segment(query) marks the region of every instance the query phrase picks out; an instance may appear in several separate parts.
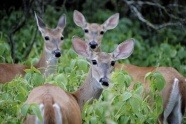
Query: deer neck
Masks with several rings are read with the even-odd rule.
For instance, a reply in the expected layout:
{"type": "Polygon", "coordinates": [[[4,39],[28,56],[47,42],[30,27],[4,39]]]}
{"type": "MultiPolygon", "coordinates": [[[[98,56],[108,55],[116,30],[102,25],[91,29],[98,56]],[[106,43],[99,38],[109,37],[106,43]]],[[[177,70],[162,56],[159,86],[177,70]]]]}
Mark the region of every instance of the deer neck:
{"type": "Polygon", "coordinates": [[[89,71],[85,80],[81,87],[75,92],[71,94],[76,98],[76,99],[80,107],[81,111],[82,111],[83,108],[85,103],[89,100],[91,101],[88,103],[92,103],[94,99],[98,99],[99,98],[101,94],[103,89],[102,90],[99,86],[98,88],[98,83],[94,77],[93,78],[92,72],[92,68],[90,67],[89,71]]]}
{"type": "Polygon", "coordinates": [[[58,60],[51,52],[49,52],[44,48],[42,55],[38,63],[34,65],[34,66],[40,70],[42,74],[44,74],[46,77],[50,74],[56,73],[57,68],[58,60]]]}

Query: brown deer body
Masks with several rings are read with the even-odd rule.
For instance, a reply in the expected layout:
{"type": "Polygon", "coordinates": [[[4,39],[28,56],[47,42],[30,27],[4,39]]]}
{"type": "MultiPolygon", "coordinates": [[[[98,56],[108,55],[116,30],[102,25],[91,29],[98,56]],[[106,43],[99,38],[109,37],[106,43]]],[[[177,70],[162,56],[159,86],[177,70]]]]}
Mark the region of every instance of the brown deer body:
{"type": "MultiPolygon", "coordinates": [[[[26,103],[36,103],[40,105],[40,107],[44,121],[43,122],[47,124],[63,124],[61,123],[70,124],[81,124],[81,113],[78,105],[75,98],[70,94],[67,93],[59,87],[50,84],[46,84],[41,86],[40,86],[33,89],[29,95],[27,100],[26,103]]],[[[38,118],[33,115],[27,115],[26,119],[24,123],[27,124],[38,124],[40,123],[38,118]]]]}
{"type": "MultiPolygon", "coordinates": [[[[186,102],[186,95],[185,97],[186,91],[186,81],[185,77],[180,74],[176,69],[169,67],[157,67],[159,68],[153,67],[139,67],[134,65],[128,64],[115,64],[115,69],[121,69],[121,68],[125,70],[132,76],[134,80],[130,88],[132,88],[134,84],[134,82],[138,81],[142,82],[143,86],[144,86],[145,90],[150,90],[148,82],[144,82],[145,75],[149,72],[153,72],[157,71],[161,73],[165,79],[166,83],[165,87],[164,88],[161,93],[161,95],[163,99],[163,111],[161,115],[160,114],[159,119],[162,124],[166,124],[167,121],[170,124],[181,124],[185,112],[186,102]]],[[[89,27],[85,28],[89,31],[85,31],[85,34],[84,34],[87,44],[89,44],[92,51],[101,51],[101,39],[103,38],[96,37],[91,33],[86,33],[88,32],[93,32],[94,30],[94,34],[100,34],[101,30],[95,30],[98,29],[102,29],[103,25],[101,25],[94,23],[98,26],[94,29],[89,27]],[[95,47],[91,47],[90,42],[91,42],[93,38],[99,41],[95,47]]],[[[78,11],[74,11],[74,21],[76,25],[86,29],[81,25],[86,25],[86,26],[90,25],[86,21],[84,16],[79,12],[78,11]]],[[[119,17],[113,15],[111,19],[111,17],[106,21],[107,23],[105,24],[109,25],[109,23],[115,27],[117,26],[119,17]]]]}
{"type": "Polygon", "coordinates": [[[162,102],[163,107],[163,111],[161,115],[159,116],[159,120],[162,124],[166,124],[167,122],[170,124],[181,124],[185,111],[186,103],[186,96],[185,98],[186,90],[186,80],[184,76],[180,74],[177,70],[171,67],[140,67],[128,64],[116,64],[115,67],[115,69],[121,69],[121,68],[127,71],[133,78],[133,82],[129,88],[132,89],[134,83],[139,81],[142,82],[143,86],[144,86],[145,90],[150,91],[149,82],[144,80],[145,79],[145,75],[149,72],[153,72],[157,71],[161,73],[164,78],[166,82],[166,84],[164,88],[161,92],[161,96],[163,100],[163,104],[162,102]]]}
{"type": "Polygon", "coordinates": [[[133,50],[134,43],[132,39],[122,43],[118,46],[114,52],[110,53],[98,52],[94,52],[90,51],[86,43],[80,39],[76,37],[73,37],[73,48],[76,53],[86,58],[90,63],[90,68],[86,78],[82,86],[76,91],[72,93],[65,92],[64,90],[57,86],[47,84],[34,88],[29,95],[27,100],[25,104],[37,103],[40,107],[43,118],[43,122],[39,122],[39,119],[35,116],[31,115],[27,115],[27,116],[24,122],[26,124],[37,124],[41,123],[60,124],[62,123],[67,124],[78,124],[82,123],[81,120],[81,111],[83,108],[85,104],[89,99],[91,103],[93,99],[98,99],[100,96],[104,87],[108,87],[109,85],[110,80],[109,79],[114,67],[115,61],[119,59],[123,59],[128,57],[132,54],[133,50]],[[31,122],[33,123],[28,123],[31,122]]]}
{"type": "MultiPolygon", "coordinates": [[[[47,28],[45,24],[41,18],[35,14],[35,15],[37,22],[38,27],[44,39],[44,43],[43,50],[41,57],[38,63],[35,64],[34,67],[38,68],[41,72],[43,74],[46,76],[48,76],[48,75],[56,72],[57,67],[58,59],[61,55],[61,49],[63,42],[63,35],[60,33],[62,33],[66,23],[66,18],[64,15],[59,19],[57,28],[53,29],[51,29],[47,28]]],[[[19,64],[2,64],[4,63],[0,64],[0,83],[5,83],[10,81],[18,74],[22,76],[26,75],[25,74],[24,70],[30,68],[30,66],[23,65],[19,64]]]]}

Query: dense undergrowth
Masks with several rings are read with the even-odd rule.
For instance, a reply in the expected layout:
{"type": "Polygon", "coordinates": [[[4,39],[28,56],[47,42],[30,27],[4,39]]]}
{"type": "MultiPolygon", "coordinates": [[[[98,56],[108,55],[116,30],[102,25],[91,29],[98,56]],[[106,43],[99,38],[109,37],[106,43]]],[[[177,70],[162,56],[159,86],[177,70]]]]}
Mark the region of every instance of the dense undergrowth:
{"type": "MultiPolygon", "coordinates": [[[[64,30],[64,44],[62,48],[63,56],[59,59],[58,70],[56,74],[50,75],[46,80],[38,71],[33,68],[25,71],[28,73],[22,79],[19,75],[12,81],[4,85],[1,85],[0,100],[0,122],[3,124],[17,124],[21,123],[27,113],[34,113],[40,115],[37,105],[23,106],[23,104],[31,90],[35,87],[45,83],[49,83],[60,86],[65,90],[71,92],[77,90],[85,78],[89,66],[87,61],[83,58],[78,57],[72,49],[71,46],[71,38],[75,35],[83,38],[83,33],[82,29],[76,26],[73,21],[72,16],[73,12],[71,11],[66,13],[67,19],[67,24],[64,30]]],[[[156,119],[162,110],[161,104],[162,100],[158,93],[162,89],[164,82],[159,72],[147,74],[147,79],[151,79],[151,83],[156,83],[157,85],[151,87],[152,93],[145,96],[140,95],[144,90],[144,89],[140,82],[137,82],[133,90],[127,89],[132,81],[131,75],[124,71],[119,70],[113,73],[111,86],[107,89],[104,90],[100,99],[94,101],[92,105],[86,104],[82,113],[83,123],[87,124],[96,123],[101,124],[105,123],[112,124],[118,123],[119,124],[151,124],[156,122],[156,119]],[[148,103],[149,98],[153,98],[155,102],[151,104],[148,103]]],[[[112,52],[115,46],[129,38],[135,38],[135,46],[133,54],[128,59],[119,61],[121,63],[129,63],[140,66],[170,66],[175,68],[186,77],[186,60],[185,47],[176,41],[185,40],[183,32],[178,29],[170,30],[172,29],[162,29],[157,32],[155,32],[143,29],[138,21],[123,17],[120,21],[116,28],[105,33],[102,43],[102,50],[106,52],[112,52]]],[[[15,49],[16,61],[21,64],[31,65],[39,60],[42,50],[43,40],[40,33],[39,34],[28,59],[24,61],[25,56],[31,43],[30,42],[33,38],[34,33],[36,26],[36,22],[33,13],[31,21],[30,19],[27,25],[14,35],[15,43],[15,49]]],[[[19,11],[11,14],[0,21],[3,29],[0,32],[0,63],[13,63],[11,56],[11,48],[9,42],[8,31],[5,27],[16,21],[15,15],[19,16],[19,11]]],[[[55,27],[58,19],[63,13],[62,11],[55,11],[53,7],[49,7],[46,11],[43,19],[50,28],[55,27]],[[50,15],[54,16],[51,19],[50,15]]],[[[96,13],[94,13],[93,17],[99,23],[103,23],[114,12],[100,10],[96,13]],[[97,16],[101,14],[102,16],[97,16]]],[[[87,22],[92,22],[89,17],[87,17],[87,22]]]]}

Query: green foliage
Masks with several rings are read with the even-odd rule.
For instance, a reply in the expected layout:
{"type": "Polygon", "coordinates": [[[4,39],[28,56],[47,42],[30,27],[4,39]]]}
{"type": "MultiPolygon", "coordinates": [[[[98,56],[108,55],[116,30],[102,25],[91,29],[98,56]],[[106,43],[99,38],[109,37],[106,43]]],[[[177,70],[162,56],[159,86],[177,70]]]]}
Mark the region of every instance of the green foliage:
{"type": "Polygon", "coordinates": [[[44,81],[44,76],[41,74],[39,70],[32,66],[31,67],[30,69],[25,69],[26,74],[25,75],[25,80],[26,78],[29,83],[30,84],[35,87],[35,86],[39,86],[43,84],[44,84],[45,80],[44,81]]]}
{"type": "Polygon", "coordinates": [[[42,118],[38,115],[40,114],[40,109],[35,105],[24,106],[22,107],[23,104],[26,100],[29,93],[33,88],[34,86],[38,86],[44,84],[44,79],[42,74],[40,74],[39,70],[38,70],[33,67],[30,69],[26,69],[26,73],[27,72],[24,78],[23,78],[18,75],[10,82],[3,85],[1,83],[0,102],[0,119],[2,123],[16,123],[18,124],[22,122],[22,119],[21,115],[22,114],[23,114],[24,117],[28,110],[26,109],[31,109],[30,111],[39,116],[39,118],[42,118]],[[20,114],[20,110],[21,111],[21,114],[20,114]]]}
{"type": "MultiPolygon", "coordinates": [[[[88,71],[89,63],[84,58],[78,57],[72,49],[71,38],[75,35],[83,38],[83,30],[75,25],[72,18],[73,12],[71,11],[65,13],[64,11],[60,9],[57,12],[54,7],[51,6],[47,8],[43,17],[44,22],[51,28],[56,27],[57,21],[64,12],[67,17],[67,24],[63,34],[65,39],[62,49],[63,56],[59,60],[57,73],[51,75],[46,79],[38,70],[33,67],[31,69],[25,70],[26,74],[24,78],[18,76],[12,81],[4,85],[0,85],[1,90],[0,95],[0,123],[20,124],[23,120],[26,114],[36,114],[41,121],[41,114],[38,105],[33,104],[27,105],[23,105],[30,91],[35,87],[47,83],[53,84],[61,87],[65,90],[71,92],[77,90],[84,80],[88,71]]],[[[116,124],[129,124],[127,123],[148,124],[155,123],[158,116],[162,110],[162,105],[161,107],[162,100],[158,93],[161,91],[164,86],[164,80],[159,72],[149,72],[146,76],[146,80],[150,80],[150,93],[148,90],[147,94],[142,94],[145,90],[140,82],[135,82],[134,89],[129,89],[132,79],[128,73],[124,71],[119,70],[113,73],[111,86],[107,89],[104,90],[100,99],[95,101],[90,106],[87,102],[82,113],[82,117],[85,124],[94,123],[102,124],[107,123],[116,124]]],[[[121,63],[131,63],[140,66],[171,66],[177,69],[181,73],[186,77],[186,61],[185,46],[181,45],[184,40],[185,35],[177,29],[173,30],[169,29],[163,29],[155,33],[148,30],[143,30],[140,23],[138,21],[127,18],[120,18],[119,24],[115,29],[107,31],[103,37],[102,46],[102,50],[106,52],[112,52],[118,44],[129,38],[135,38],[135,44],[134,53],[127,59],[119,61],[121,63]],[[178,31],[179,35],[175,35],[178,31]]],[[[14,35],[15,41],[15,53],[17,62],[23,64],[23,61],[33,38],[36,27],[36,23],[34,15],[31,16],[26,25],[18,32],[14,35]]],[[[11,48],[8,36],[9,28],[1,28],[5,30],[0,32],[0,62],[12,63],[11,54],[11,48]]],[[[92,7],[96,8],[93,14],[90,8],[89,12],[86,8],[85,17],[88,22],[97,22],[101,24],[110,16],[115,13],[108,10],[99,10],[104,3],[103,3],[98,6],[95,3],[92,7]]],[[[38,61],[42,50],[43,40],[39,32],[36,41],[30,54],[29,59],[24,62],[24,64],[31,65],[38,61]]],[[[16,22],[16,18],[21,16],[20,11],[15,11],[4,19],[0,20],[2,27],[9,27],[16,22]]],[[[85,7],[92,5],[88,2],[83,5],[85,7]]]]}
{"type": "Polygon", "coordinates": [[[24,79],[19,76],[18,75],[15,79],[10,82],[3,85],[0,93],[0,120],[2,124],[8,123],[13,124],[17,123],[21,123],[21,121],[19,113],[21,106],[26,99],[26,97],[29,93],[29,91],[34,87],[32,87],[28,84],[27,80],[24,79]]]}
{"type": "Polygon", "coordinates": [[[2,38],[6,36],[2,36],[4,35],[3,32],[0,32],[0,62],[7,63],[5,62],[12,63],[12,60],[10,51],[10,47],[8,43],[7,43],[5,39],[2,38]]]}
{"type": "Polygon", "coordinates": [[[166,40],[162,43],[160,45],[156,45],[152,47],[144,42],[139,42],[141,41],[136,40],[136,44],[134,53],[132,55],[129,59],[130,59],[132,64],[142,66],[167,66],[176,68],[177,70],[185,76],[186,76],[186,65],[185,67],[186,61],[186,55],[182,52],[185,51],[185,47],[180,45],[181,44],[173,45],[169,44],[168,41],[169,40],[166,40]],[[136,61],[137,60],[139,61],[136,61]]]}
{"type": "MultiPolygon", "coordinates": [[[[162,101],[160,95],[159,97],[159,92],[155,92],[145,95],[143,99],[142,94],[144,91],[144,89],[141,83],[138,83],[133,90],[129,90],[128,88],[132,80],[132,78],[127,73],[122,70],[119,70],[114,73],[112,77],[112,86],[107,89],[103,91],[102,96],[99,101],[95,100],[93,104],[89,105],[88,102],[85,106],[82,114],[83,120],[84,120],[86,124],[93,123],[97,123],[104,124],[102,123],[124,124],[133,123],[142,124],[146,123],[150,124],[152,123],[156,123],[158,115],[162,112],[162,105],[161,107],[162,101]],[[156,101],[152,104],[149,104],[148,100],[149,96],[157,96],[155,97],[150,97],[151,99],[149,100],[152,100],[156,101]]],[[[164,85],[161,84],[163,81],[163,84],[165,83],[164,81],[156,80],[153,79],[158,77],[162,79],[162,75],[157,75],[160,73],[152,73],[150,78],[149,78],[151,83],[158,83],[158,85],[152,85],[151,87],[152,89],[156,89],[156,87],[163,87],[164,85]]]]}
{"type": "Polygon", "coordinates": [[[156,90],[160,92],[164,87],[165,83],[166,82],[161,73],[157,72],[151,73],[153,72],[150,72],[146,74],[145,79],[146,80],[150,80],[150,87],[153,92],[157,91],[156,90]]]}
{"type": "Polygon", "coordinates": [[[39,104],[32,103],[34,104],[24,104],[21,109],[21,113],[23,117],[26,117],[27,114],[35,115],[39,118],[40,122],[42,122],[42,118],[43,120],[41,113],[41,111],[38,105],[39,104]]]}

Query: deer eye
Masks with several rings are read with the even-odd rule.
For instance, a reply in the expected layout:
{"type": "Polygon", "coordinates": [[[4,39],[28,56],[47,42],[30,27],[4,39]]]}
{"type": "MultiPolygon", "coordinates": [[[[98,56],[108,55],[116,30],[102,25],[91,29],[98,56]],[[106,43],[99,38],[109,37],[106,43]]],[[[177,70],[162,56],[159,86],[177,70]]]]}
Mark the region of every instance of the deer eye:
{"type": "Polygon", "coordinates": [[[84,32],[87,33],[89,32],[88,29],[85,29],[84,32]]]}
{"type": "Polygon", "coordinates": [[[97,61],[96,60],[92,60],[92,64],[95,65],[97,64],[97,61]]]}
{"type": "Polygon", "coordinates": [[[65,37],[61,37],[61,40],[65,39],[63,38],[65,37]]]}
{"type": "Polygon", "coordinates": [[[100,34],[103,35],[104,33],[104,31],[100,31],[100,34]]]}
{"type": "Polygon", "coordinates": [[[45,36],[45,40],[49,40],[50,39],[49,36],[45,36]]]}
{"type": "Polygon", "coordinates": [[[115,61],[111,61],[111,66],[114,66],[115,65],[115,61]]]}

